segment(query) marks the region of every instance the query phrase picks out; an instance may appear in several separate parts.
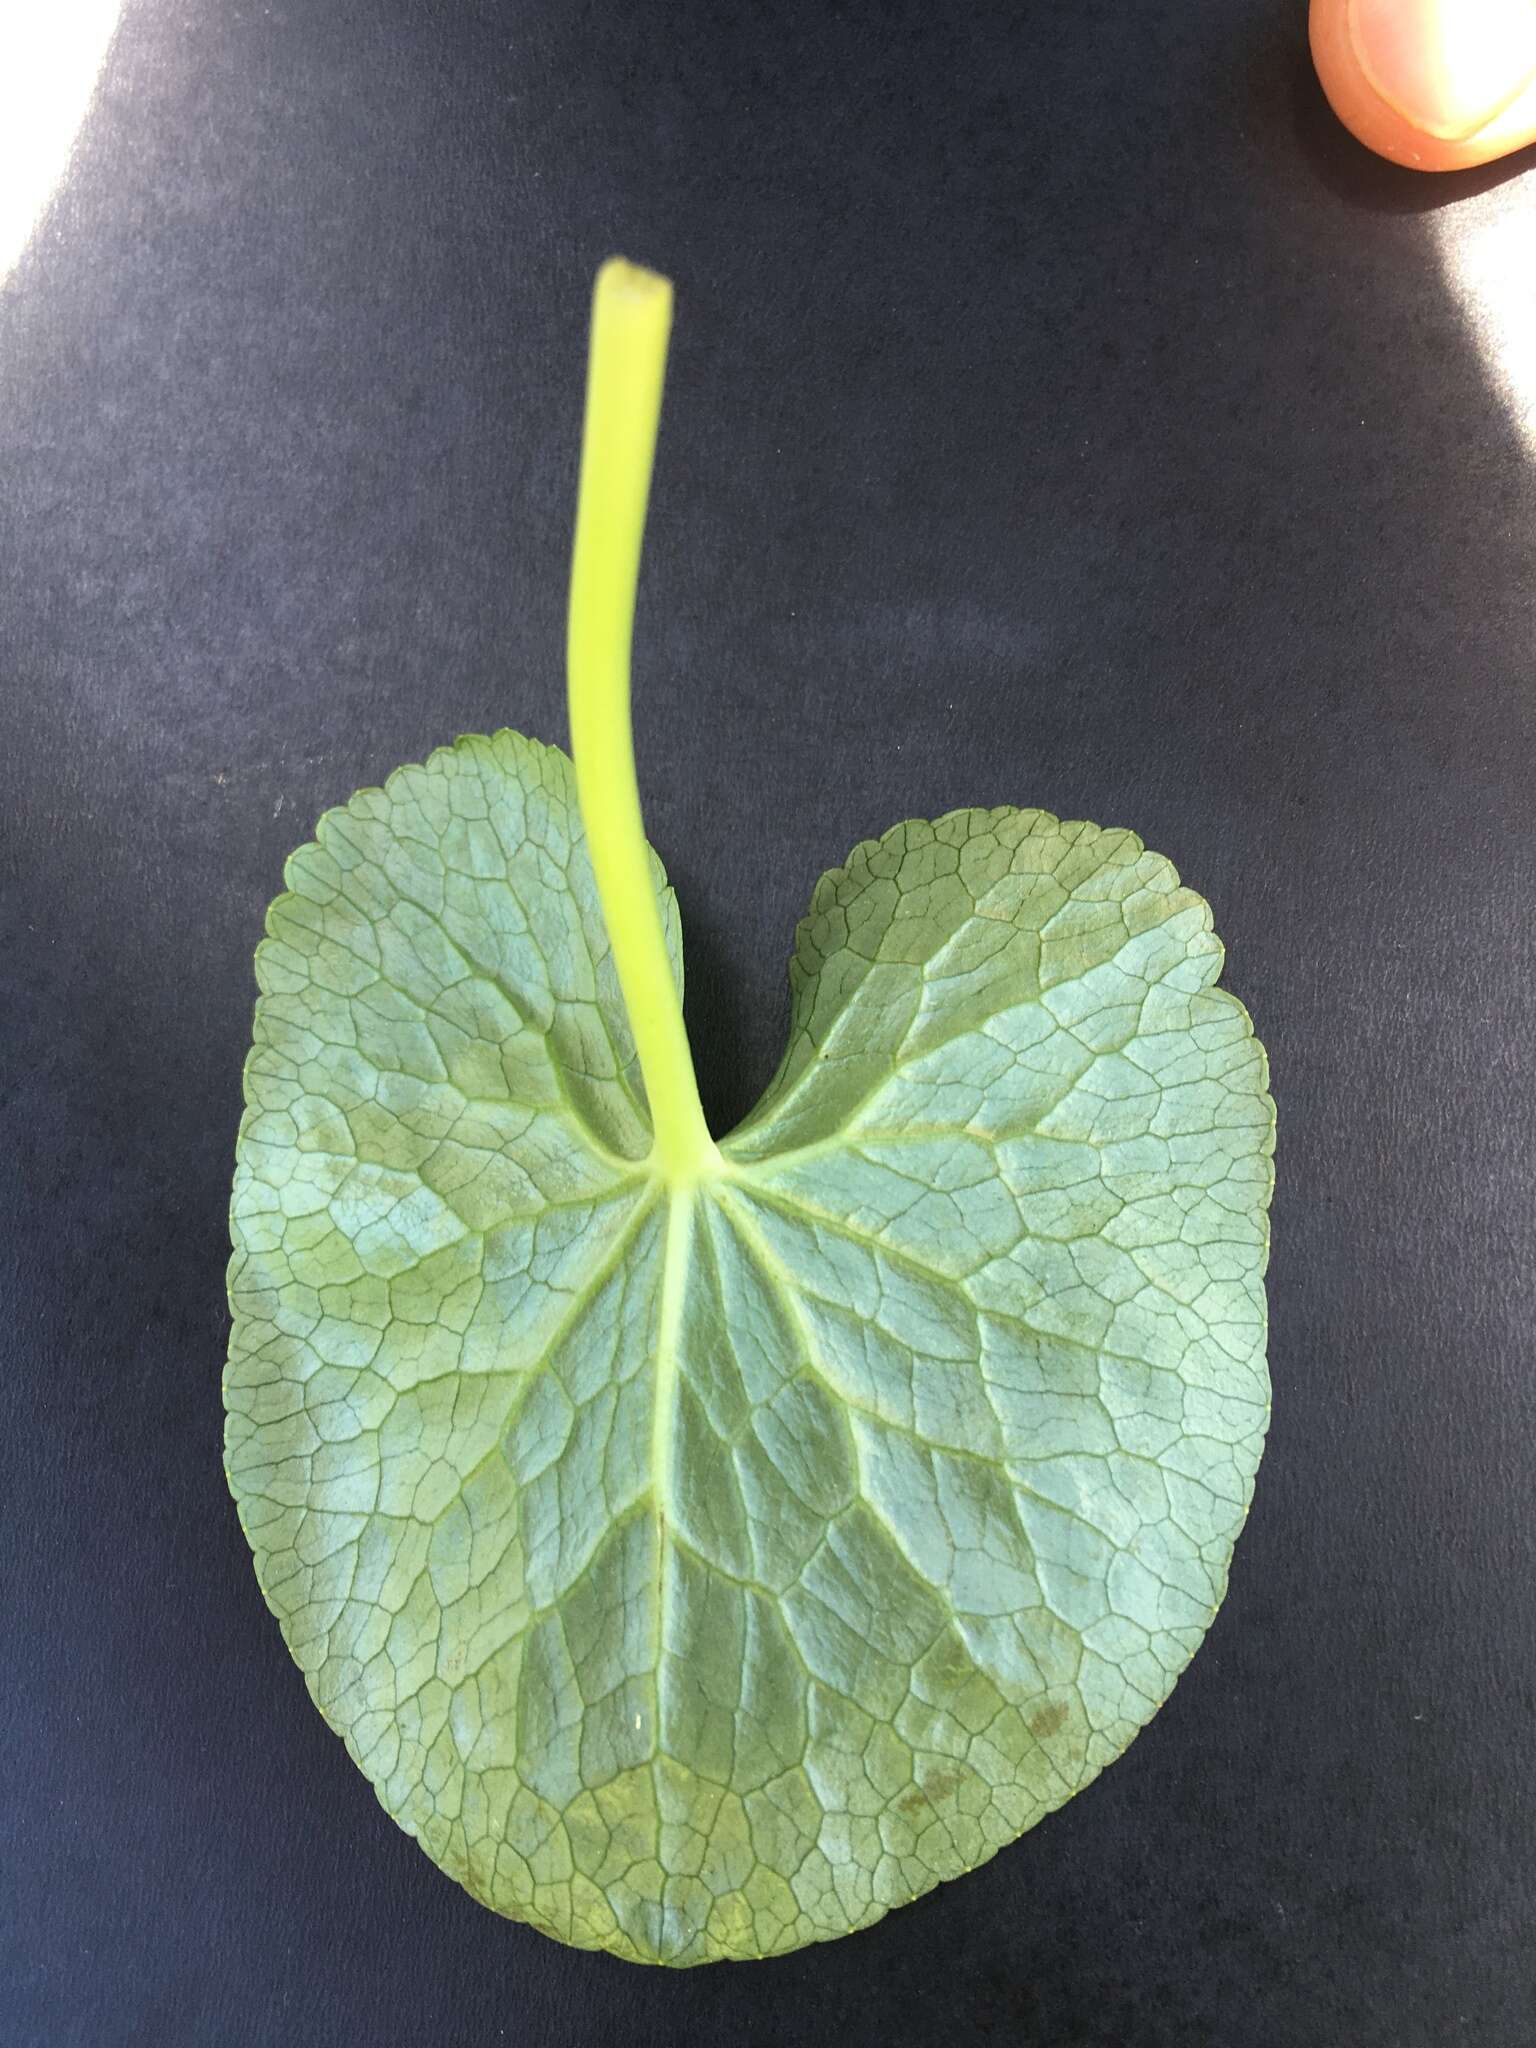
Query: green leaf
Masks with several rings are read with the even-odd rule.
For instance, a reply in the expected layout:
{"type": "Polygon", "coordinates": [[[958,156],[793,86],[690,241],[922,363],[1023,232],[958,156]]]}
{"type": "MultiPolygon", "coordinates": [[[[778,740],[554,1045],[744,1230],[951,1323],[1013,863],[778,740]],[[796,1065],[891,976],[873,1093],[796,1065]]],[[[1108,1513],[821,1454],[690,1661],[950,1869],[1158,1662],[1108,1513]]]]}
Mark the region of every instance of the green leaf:
{"type": "MultiPolygon", "coordinates": [[[[566,756],[505,732],[461,741],[325,817],[269,914],[233,1201],[226,1467],[265,1593],[316,1701],[395,1817],[475,1897],[566,1941],[669,1964],[764,1955],[843,1933],[984,1860],[1088,1783],[1159,1707],[1213,1618],[1249,1500],[1268,1415],[1263,1287],[1274,1124],[1263,1055],[1240,1004],[1215,985],[1222,957],[1205,905],[1132,836],[1005,808],[900,825],[821,880],[796,942],[790,1049],[756,1113],[693,1177],[660,1169],[566,756]]],[[[676,912],[654,867],[675,975],[676,912]]]]}
{"type": "Polygon", "coordinates": [[[615,260],[598,276],[572,586],[568,671],[576,762],[510,733],[461,741],[325,817],[270,914],[234,1191],[226,1465],[264,1589],[317,1701],[398,1820],[478,1898],[573,1943],[673,1964],[768,1954],[848,1931],[994,1853],[1112,1761],[1166,1695],[1220,1601],[1268,1419],[1262,1283],[1274,1124],[1263,1059],[1240,1005],[1214,986],[1222,957],[1205,906],[1131,836],[1005,808],[900,825],[822,880],[797,945],[790,1050],[756,1114],[721,1147],[706,1129],[683,1018],[676,910],[644,834],[630,737],[629,644],[672,301],[667,281],[615,260]]]}

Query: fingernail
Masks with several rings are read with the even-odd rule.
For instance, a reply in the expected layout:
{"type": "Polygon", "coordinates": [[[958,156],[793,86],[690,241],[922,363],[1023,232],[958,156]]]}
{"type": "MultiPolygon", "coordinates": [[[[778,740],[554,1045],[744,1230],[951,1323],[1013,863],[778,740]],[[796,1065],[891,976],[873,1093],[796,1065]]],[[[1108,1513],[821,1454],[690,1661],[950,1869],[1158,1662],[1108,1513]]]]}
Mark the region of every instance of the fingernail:
{"type": "Polygon", "coordinates": [[[1373,90],[1404,119],[1427,135],[1446,141],[1465,140],[1486,126],[1536,79],[1536,4],[1531,0],[1351,0],[1349,26],[1356,57],[1373,90]]]}

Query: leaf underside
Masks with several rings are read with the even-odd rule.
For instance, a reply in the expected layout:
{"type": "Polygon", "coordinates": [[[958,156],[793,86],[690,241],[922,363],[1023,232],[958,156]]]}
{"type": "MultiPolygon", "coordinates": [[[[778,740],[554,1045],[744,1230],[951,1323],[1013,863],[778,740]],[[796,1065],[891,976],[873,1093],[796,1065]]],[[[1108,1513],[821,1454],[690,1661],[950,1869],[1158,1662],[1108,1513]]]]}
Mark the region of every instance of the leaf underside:
{"type": "MultiPolygon", "coordinates": [[[[506,733],[464,739],[326,815],[269,912],[233,1199],[226,1466],[263,1589],[317,1703],[398,1822],[477,1899],[565,1941],[655,1963],[762,1956],[848,1932],[988,1857],[1092,1780],[1157,1710],[1215,1614],[1268,1420],[1264,1286],[1274,1118],[1263,1055],[1240,1003],[1215,985],[1222,957],[1205,904],[1132,835],[1009,808],[901,824],[822,879],[796,941],[790,1049],[758,1109],[722,1147],[727,1171],[685,1196],[651,1178],[646,1106],[563,753],[506,733]]],[[[675,906],[657,865],[671,948],[681,978],[675,906]]]]}

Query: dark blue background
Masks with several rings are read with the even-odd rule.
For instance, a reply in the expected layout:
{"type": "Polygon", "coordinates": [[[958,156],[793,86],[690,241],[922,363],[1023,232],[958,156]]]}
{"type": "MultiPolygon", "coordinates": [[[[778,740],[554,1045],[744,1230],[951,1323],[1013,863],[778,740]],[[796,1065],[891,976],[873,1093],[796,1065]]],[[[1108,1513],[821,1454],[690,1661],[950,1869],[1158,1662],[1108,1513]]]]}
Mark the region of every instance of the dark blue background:
{"type": "Polygon", "coordinates": [[[1300,0],[868,5],[554,0],[131,0],[70,184],[0,300],[0,1005],[0,1402],[4,1480],[0,2038],[17,2044],[284,2045],[1009,2044],[1009,2048],[1527,2048],[1536,2038],[1536,817],[1535,476],[1443,281],[1426,208],[1471,191],[1376,165],[1334,128],[1306,71],[1300,0]],[[1010,800],[1136,828],[1213,901],[1239,993],[1271,1049],[1281,1135],[1272,1278],[1275,1426],[1226,1609],[1164,1714],[1095,1787],[993,1863],[856,1938],[774,1963],[667,1975],[566,1951],[471,1904],[390,1823],[309,1702],[262,1605],[220,1469],[225,1213],[262,908],[319,810],[460,731],[506,723],[563,740],[562,621],[590,274],[616,248],[676,277],[679,317],[641,622],[636,706],[650,829],[680,888],[701,1081],[718,1127],[744,1114],[778,1057],[790,934],[818,872],[900,816],[1010,800]]]}

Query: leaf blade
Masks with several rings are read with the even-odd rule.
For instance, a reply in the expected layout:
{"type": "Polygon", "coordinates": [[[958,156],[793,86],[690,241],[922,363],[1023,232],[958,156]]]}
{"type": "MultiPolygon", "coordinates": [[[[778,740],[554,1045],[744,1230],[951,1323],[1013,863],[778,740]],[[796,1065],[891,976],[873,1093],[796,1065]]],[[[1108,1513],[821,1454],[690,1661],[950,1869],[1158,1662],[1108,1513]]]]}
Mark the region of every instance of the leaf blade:
{"type": "Polygon", "coordinates": [[[1263,1056],[1240,1004],[1213,985],[1222,958],[1205,906],[1131,836],[1008,810],[905,823],[823,879],[797,941],[792,1045],[761,1106],[724,1146],[724,1173],[682,1197],[647,1178],[643,1095],[582,864],[564,757],[503,737],[460,744],[481,791],[455,788],[442,755],[350,805],[294,863],[266,955],[237,1177],[228,1467],[264,1588],[316,1698],[396,1817],[477,1897],[568,1941],[669,1963],[771,1953],[842,1933],[994,1853],[1111,1762],[1166,1695],[1218,1606],[1267,1424],[1262,1283],[1274,1123],[1263,1056]],[[531,816],[545,861],[471,828],[531,816]]]}

